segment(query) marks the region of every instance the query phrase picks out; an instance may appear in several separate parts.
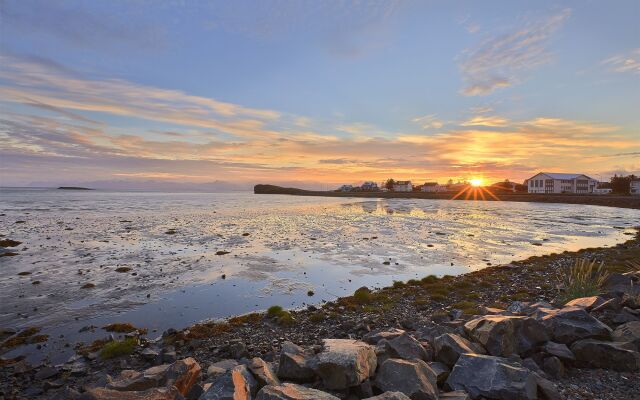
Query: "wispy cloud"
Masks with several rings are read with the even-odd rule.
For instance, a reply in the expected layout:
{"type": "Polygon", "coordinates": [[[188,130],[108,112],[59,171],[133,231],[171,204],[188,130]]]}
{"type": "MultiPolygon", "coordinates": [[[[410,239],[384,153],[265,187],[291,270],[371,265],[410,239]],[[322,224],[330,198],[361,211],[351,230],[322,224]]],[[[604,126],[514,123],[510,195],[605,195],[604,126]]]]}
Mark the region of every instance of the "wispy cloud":
{"type": "Polygon", "coordinates": [[[542,19],[527,21],[523,25],[505,33],[488,37],[475,48],[466,50],[462,55],[459,66],[464,82],[463,94],[468,96],[487,95],[500,88],[511,86],[521,81],[525,73],[533,68],[547,63],[551,58],[551,54],[548,49],[548,45],[553,34],[559,29],[570,14],[570,10],[566,9],[556,14],[542,19]]]}
{"type": "Polygon", "coordinates": [[[604,65],[608,66],[611,71],[621,73],[625,73],[640,74],[640,47],[632,50],[627,54],[621,55],[617,55],[609,58],[603,61],[604,65]]]}
{"type": "Polygon", "coordinates": [[[420,125],[422,129],[439,129],[443,127],[445,123],[437,118],[436,114],[432,114],[414,118],[411,121],[420,125]]]}
{"type": "Polygon", "coordinates": [[[497,127],[503,127],[508,126],[509,120],[505,118],[498,116],[475,116],[468,120],[461,123],[460,126],[474,126],[497,127]]]}

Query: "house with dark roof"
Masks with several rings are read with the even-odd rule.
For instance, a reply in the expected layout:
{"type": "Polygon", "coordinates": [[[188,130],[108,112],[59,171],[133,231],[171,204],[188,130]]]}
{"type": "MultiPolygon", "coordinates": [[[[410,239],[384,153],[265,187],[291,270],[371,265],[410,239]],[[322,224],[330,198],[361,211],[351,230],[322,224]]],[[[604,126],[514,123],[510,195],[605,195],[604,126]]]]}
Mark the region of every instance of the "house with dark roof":
{"type": "Polygon", "coordinates": [[[593,193],[597,187],[598,181],[584,174],[566,173],[554,173],[540,172],[527,180],[528,193],[537,193],[556,194],[565,193],[582,194],[593,193]]]}

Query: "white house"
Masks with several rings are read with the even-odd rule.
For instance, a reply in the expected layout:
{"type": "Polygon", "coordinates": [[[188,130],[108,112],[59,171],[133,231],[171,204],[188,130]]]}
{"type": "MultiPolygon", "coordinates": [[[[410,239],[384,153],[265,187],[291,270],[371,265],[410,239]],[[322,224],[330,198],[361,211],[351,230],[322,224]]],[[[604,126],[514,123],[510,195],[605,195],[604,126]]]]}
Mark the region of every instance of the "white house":
{"type": "Polygon", "coordinates": [[[436,182],[426,182],[423,186],[422,184],[421,191],[424,192],[431,192],[429,193],[443,192],[447,191],[447,190],[446,186],[440,185],[436,182]]]}
{"type": "Polygon", "coordinates": [[[630,194],[640,196],[640,180],[632,180],[630,183],[630,194]]]}
{"type": "Polygon", "coordinates": [[[409,192],[413,191],[413,186],[411,181],[395,181],[393,185],[393,191],[398,192],[409,192]]]}
{"type": "Polygon", "coordinates": [[[593,193],[598,184],[597,180],[583,174],[555,173],[550,173],[542,172],[535,175],[527,180],[528,193],[571,193],[580,194],[593,193]]]}

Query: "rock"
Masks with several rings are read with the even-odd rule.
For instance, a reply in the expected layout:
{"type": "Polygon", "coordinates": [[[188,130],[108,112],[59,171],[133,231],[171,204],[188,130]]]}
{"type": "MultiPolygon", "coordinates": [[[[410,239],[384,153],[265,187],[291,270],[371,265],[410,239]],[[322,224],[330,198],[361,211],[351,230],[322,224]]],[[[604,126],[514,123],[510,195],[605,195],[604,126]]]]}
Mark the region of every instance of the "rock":
{"type": "Polygon", "coordinates": [[[188,393],[193,385],[200,380],[201,368],[194,358],[190,357],[173,363],[165,373],[165,385],[172,385],[176,387],[180,393],[184,396],[188,393]]]}
{"type": "Polygon", "coordinates": [[[132,370],[122,370],[119,377],[106,385],[106,388],[118,391],[143,391],[161,386],[163,386],[166,382],[166,378],[165,374],[169,368],[171,366],[166,364],[147,369],[144,372],[140,372],[132,370]]]}
{"type": "Polygon", "coordinates": [[[439,397],[440,400],[469,400],[471,399],[469,395],[466,391],[460,390],[456,390],[458,391],[453,391],[449,392],[441,393],[439,397]]]}
{"type": "Polygon", "coordinates": [[[403,393],[413,400],[430,400],[438,398],[436,375],[424,361],[420,360],[414,360],[388,359],[380,367],[375,379],[375,384],[381,391],[398,391],[403,393]]]}
{"type": "Polygon", "coordinates": [[[401,392],[386,392],[377,396],[371,397],[370,397],[364,400],[410,400],[412,399],[401,392]]]}
{"type": "Polygon", "coordinates": [[[46,366],[42,368],[35,374],[35,379],[40,380],[42,380],[49,379],[58,375],[59,373],[58,369],[55,368],[50,366],[46,366]]]}
{"type": "Polygon", "coordinates": [[[450,370],[446,364],[439,362],[428,362],[428,365],[435,374],[437,383],[439,385],[443,384],[446,380],[450,372],[450,370]]]}
{"type": "Polygon", "coordinates": [[[383,339],[390,340],[395,338],[405,333],[403,329],[392,328],[392,329],[381,331],[373,331],[368,333],[363,336],[362,340],[369,344],[376,345],[379,341],[383,339]]]}
{"type": "Polygon", "coordinates": [[[636,321],[632,321],[619,326],[615,330],[612,334],[613,341],[628,343],[638,351],[640,351],[640,322],[636,321]]]}
{"type": "Polygon", "coordinates": [[[615,297],[605,301],[605,302],[595,307],[591,310],[594,314],[595,313],[601,312],[609,310],[612,311],[616,311],[620,309],[621,305],[620,303],[620,299],[616,297],[615,297]]]}
{"type": "Polygon", "coordinates": [[[300,347],[290,342],[285,342],[282,347],[277,374],[278,377],[282,379],[289,379],[302,382],[313,380],[315,373],[313,369],[313,355],[306,352],[300,347]]]}
{"type": "Polygon", "coordinates": [[[172,363],[176,361],[177,359],[177,353],[174,351],[167,351],[162,353],[162,362],[167,363],[172,363]]]}
{"type": "Polygon", "coordinates": [[[547,330],[551,339],[556,342],[567,344],[583,339],[609,339],[611,334],[611,329],[600,321],[589,314],[583,308],[575,307],[566,307],[559,310],[541,309],[535,313],[535,318],[541,322],[547,330]]]}
{"type": "Polygon", "coordinates": [[[174,386],[170,388],[156,388],[143,391],[132,391],[126,392],[104,388],[96,388],[90,389],[82,397],[83,400],[174,400],[178,399],[182,396],[174,386]]]}
{"type": "Polygon", "coordinates": [[[524,313],[526,308],[528,307],[529,303],[525,302],[518,301],[514,301],[508,306],[506,311],[507,311],[514,314],[522,314],[524,313]]]}
{"type": "Polygon", "coordinates": [[[561,396],[556,387],[555,384],[547,379],[537,376],[536,381],[538,392],[539,397],[543,399],[550,400],[562,400],[563,397],[561,396]]]}
{"type": "Polygon", "coordinates": [[[231,358],[236,359],[244,358],[249,356],[246,345],[242,342],[240,341],[236,341],[231,343],[228,345],[228,350],[231,357],[231,358]]]}
{"type": "Polygon", "coordinates": [[[327,389],[334,390],[345,389],[349,387],[356,386],[375,374],[377,363],[376,355],[373,347],[361,341],[345,339],[325,339],[323,342],[323,351],[317,355],[317,373],[322,379],[324,385],[327,389]]]}
{"type": "Polygon", "coordinates": [[[453,390],[466,390],[473,399],[481,396],[492,399],[510,400],[514,399],[533,400],[537,399],[537,386],[535,376],[531,371],[519,364],[500,357],[472,354],[462,354],[450,374],[445,386],[453,390]]]}
{"type": "Polygon", "coordinates": [[[275,386],[280,385],[280,381],[274,372],[269,364],[257,356],[256,358],[251,359],[247,366],[256,379],[258,383],[258,387],[260,388],[264,386],[269,385],[275,386]]]}
{"type": "Polygon", "coordinates": [[[543,364],[543,371],[551,377],[557,379],[564,377],[565,373],[565,369],[563,363],[559,358],[555,356],[551,356],[544,359],[543,364]]]}
{"type": "Polygon", "coordinates": [[[404,333],[390,340],[388,339],[385,341],[388,352],[391,358],[412,359],[421,359],[425,361],[429,361],[428,353],[422,345],[414,338],[406,333],[404,333]]]}
{"type": "MultiPolygon", "coordinates": [[[[533,358],[529,357],[521,361],[521,362],[517,360],[512,360],[510,361],[520,362],[522,366],[528,369],[533,372],[538,374],[542,376],[546,376],[546,373],[542,370],[538,364],[533,358]]],[[[540,362],[542,365],[542,360],[540,362]]]]}
{"type": "Polygon", "coordinates": [[[160,352],[156,349],[149,348],[145,348],[141,353],[142,358],[150,362],[154,362],[159,359],[160,359],[160,352]]]}
{"type": "Polygon", "coordinates": [[[605,303],[605,299],[600,296],[593,296],[589,297],[578,298],[570,301],[565,304],[565,307],[569,307],[573,306],[582,308],[588,311],[605,303]]]}
{"type": "Polygon", "coordinates": [[[504,315],[505,311],[505,310],[499,308],[482,306],[480,308],[482,315],[504,315]]]}
{"type": "Polygon", "coordinates": [[[629,272],[624,274],[618,273],[610,273],[603,285],[607,292],[616,296],[627,295],[632,297],[640,294],[640,285],[638,284],[639,278],[639,272],[629,272]]]}
{"type": "Polygon", "coordinates": [[[419,340],[424,340],[428,342],[433,345],[433,340],[434,342],[435,337],[440,336],[446,333],[455,333],[455,329],[447,326],[440,325],[433,323],[429,323],[429,324],[418,329],[417,333],[419,340]]]}
{"type": "Polygon", "coordinates": [[[221,375],[229,371],[235,367],[240,364],[235,360],[229,359],[225,359],[210,365],[207,370],[207,376],[209,379],[213,379],[220,375],[221,375]]]}
{"type": "Polygon", "coordinates": [[[640,370],[640,353],[625,348],[618,342],[608,342],[592,339],[584,339],[576,342],[572,344],[571,349],[576,358],[576,362],[580,365],[592,368],[600,368],[611,369],[622,372],[627,371],[636,371],[640,370]]]}
{"type": "Polygon", "coordinates": [[[571,351],[566,345],[562,343],[557,343],[552,341],[548,341],[541,349],[548,354],[555,356],[562,360],[567,361],[571,361],[575,360],[575,356],[571,351]]]}
{"type": "Polygon", "coordinates": [[[284,383],[284,384],[276,386],[269,385],[262,388],[257,395],[256,400],[340,400],[339,398],[325,392],[290,383],[284,383]]]}
{"type": "Polygon", "coordinates": [[[614,324],[622,324],[635,321],[640,322],[640,310],[634,310],[627,307],[623,307],[623,309],[612,317],[611,320],[614,324]]]}
{"type": "Polygon", "coordinates": [[[534,318],[514,316],[484,316],[467,322],[464,326],[465,331],[471,338],[484,346],[489,354],[496,356],[507,356],[513,354],[523,354],[529,352],[536,346],[550,340],[542,324],[534,318]]]}
{"type": "Polygon", "coordinates": [[[210,387],[201,395],[199,400],[251,400],[257,389],[257,382],[248,370],[245,365],[238,365],[231,370],[217,377],[210,387]]]}
{"type": "Polygon", "coordinates": [[[185,397],[186,400],[198,400],[204,392],[204,388],[200,384],[196,383],[191,388],[185,397]]]}
{"type": "Polygon", "coordinates": [[[479,353],[484,355],[485,351],[479,348],[467,340],[460,336],[455,334],[448,333],[437,337],[434,340],[435,358],[449,367],[453,367],[461,354],[468,353],[479,353]]]}

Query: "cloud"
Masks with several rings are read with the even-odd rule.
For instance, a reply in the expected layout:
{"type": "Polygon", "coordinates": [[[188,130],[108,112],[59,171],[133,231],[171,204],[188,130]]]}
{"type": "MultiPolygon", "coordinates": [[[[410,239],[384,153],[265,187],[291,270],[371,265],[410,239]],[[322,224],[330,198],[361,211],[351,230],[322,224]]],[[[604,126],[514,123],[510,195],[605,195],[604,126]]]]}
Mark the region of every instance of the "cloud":
{"type": "Polygon", "coordinates": [[[545,18],[526,22],[521,26],[508,32],[486,38],[474,49],[468,49],[463,52],[459,66],[464,83],[462,93],[468,96],[487,95],[498,89],[514,85],[522,80],[524,74],[534,68],[549,62],[552,56],[547,48],[552,36],[563,24],[570,14],[570,10],[566,9],[561,12],[545,18]]]}
{"type": "Polygon", "coordinates": [[[505,118],[497,116],[476,116],[461,123],[460,126],[474,126],[497,127],[505,127],[509,124],[509,120],[505,118]]]}
{"type": "Polygon", "coordinates": [[[445,123],[441,120],[437,119],[435,114],[426,115],[421,117],[412,118],[412,122],[416,123],[420,125],[422,129],[439,129],[443,127],[445,123]]]}
{"type": "Polygon", "coordinates": [[[611,57],[601,62],[605,65],[609,67],[610,71],[620,73],[625,73],[640,74],[640,48],[632,49],[628,54],[622,55],[618,55],[611,57]]]}

